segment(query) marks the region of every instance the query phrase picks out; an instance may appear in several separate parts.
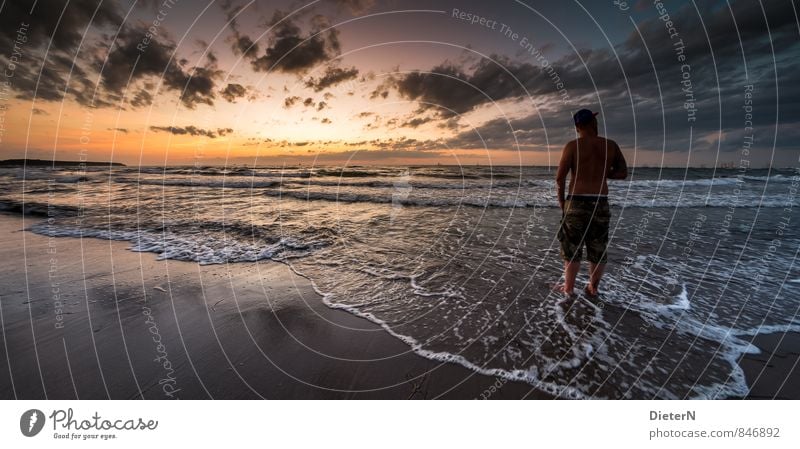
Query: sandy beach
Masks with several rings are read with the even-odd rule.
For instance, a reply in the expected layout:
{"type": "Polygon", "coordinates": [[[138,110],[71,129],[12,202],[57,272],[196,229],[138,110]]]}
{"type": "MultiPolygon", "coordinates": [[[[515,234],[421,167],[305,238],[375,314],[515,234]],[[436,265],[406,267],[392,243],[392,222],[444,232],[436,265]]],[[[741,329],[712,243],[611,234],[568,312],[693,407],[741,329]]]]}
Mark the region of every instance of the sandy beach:
{"type": "MultiPolygon", "coordinates": [[[[482,399],[549,398],[529,385],[477,374],[456,364],[434,362],[414,354],[409,347],[374,324],[343,311],[328,309],[307,280],[293,273],[287,265],[273,262],[206,265],[170,260],[157,260],[154,254],[128,251],[128,243],[95,239],[51,238],[22,230],[39,219],[5,214],[0,215],[0,237],[3,247],[1,291],[2,295],[2,358],[5,366],[0,372],[0,397],[34,399],[179,399],[389,398],[404,399],[443,398],[482,399]]],[[[761,334],[752,342],[763,351],[740,359],[751,389],[751,398],[800,398],[798,369],[800,334],[761,334]]]]}
{"type": "Polygon", "coordinates": [[[40,219],[1,214],[0,237],[3,246],[2,275],[0,282],[2,322],[0,389],[1,399],[194,399],[381,398],[412,399],[453,398],[476,399],[547,398],[529,385],[480,375],[455,364],[433,362],[411,352],[409,347],[376,325],[348,313],[327,308],[307,280],[294,274],[287,265],[271,262],[207,265],[169,260],[157,260],[154,254],[128,251],[129,243],[93,239],[49,238],[22,230],[40,219]]]}

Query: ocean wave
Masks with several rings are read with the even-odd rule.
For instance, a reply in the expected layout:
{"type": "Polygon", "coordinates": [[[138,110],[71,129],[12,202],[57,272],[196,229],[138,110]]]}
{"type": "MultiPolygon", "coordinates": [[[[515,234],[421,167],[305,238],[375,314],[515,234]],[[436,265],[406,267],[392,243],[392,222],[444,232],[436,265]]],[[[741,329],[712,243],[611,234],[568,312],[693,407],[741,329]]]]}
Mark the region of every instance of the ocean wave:
{"type": "Polygon", "coordinates": [[[57,205],[31,201],[24,202],[10,199],[0,199],[0,211],[40,217],[54,217],[73,216],[78,215],[81,211],[80,207],[61,205],[57,205]]]}
{"type": "MultiPolygon", "coordinates": [[[[323,176],[315,176],[311,174],[300,174],[262,173],[246,174],[242,172],[234,173],[217,173],[212,176],[221,180],[208,180],[200,176],[193,178],[136,178],[117,177],[114,182],[150,185],[244,188],[266,188],[283,186],[289,188],[312,186],[346,188],[376,188],[395,189],[404,188],[438,190],[473,190],[502,189],[525,190],[531,188],[538,188],[542,190],[551,190],[555,188],[555,180],[549,179],[488,180],[477,176],[463,178],[462,182],[426,182],[415,179],[418,175],[407,177],[396,176],[390,177],[362,176],[380,178],[361,181],[354,181],[347,177],[323,176]],[[270,180],[259,180],[266,177],[270,180]]],[[[609,184],[618,190],[653,190],[679,190],[694,187],[725,187],[757,182],[774,184],[792,182],[794,178],[781,175],[767,177],[724,177],[709,179],[641,179],[613,181],[609,184]]],[[[64,177],[55,181],[63,183],[89,181],[86,177],[64,177]]],[[[193,174],[188,172],[170,174],[184,176],[193,174]]],[[[455,177],[442,177],[443,181],[455,177]]]]}
{"type": "MultiPolygon", "coordinates": [[[[466,196],[462,197],[418,196],[379,195],[370,193],[358,193],[346,191],[338,192],[325,192],[301,190],[268,190],[262,193],[269,196],[301,200],[352,203],[392,204],[406,206],[451,207],[463,206],[485,208],[524,208],[541,207],[554,208],[559,206],[554,199],[530,199],[523,195],[517,196],[507,193],[493,197],[484,197],[466,196]]],[[[783,208],[789,205],[785,196],[744,198],[694,196],[690,198],[652,198],[643,197],[633,198],[629,196],[618,198],[611,196],[609,200],[611,206],[619,208],[727,208],[731,207],[742,208],[783,208]]],[[[794,207],[799,204],[795,200],[794,207]]]]}
{"type": "Polygon", "coordinates": [[[54,237],[78,237],[130,242],[132,245],[129,249],[136,252],[149,252],[157,254],[159,260],[167,259],[196,262],[202,265],[245,262],[253,262],[264,260],[284,261],[289,258],[306,256],[318,246],[304,243],[288,237],[283,237],[272,243],[242,239],[225,238],[211,233],[185,235],[174,232],[162,232],[103,229],[58,225],[42,222],[34,225],[29,229],[33,232],[42,235],[54,237]]]}
{"type": "Polygon", "coordinates": [[[667,179],[618,181],[621,185],[628,184],[632,186],[653,187],[673,187],[677,188],[684,187],[717,186],[729,186],[744,183],[748,181],[755,182],[762,182],[778,183],[791,182],[792,178],[781,175],[774,175],[769,177],[749,176],[736,177],[736,176],[699,179],[667,179]]]}
{"type": "Polygon", "coordinates": [[[268,188],[280,185],[280,181],[258,181],[254,180],[246,181],[221,180],[189,179],[146,179],[118,178],[113,182],[128,184],[140,185],[161,186],[191,187],[214,188],[234,188],[239,189],[262,188],[268,188]]]}
{"type": "Polygon", "coordinates": [[[160,175],[163,177],[167,177],[175,175],[182,176],[213,177],[263,177],[279,179],[284,178],[288,179],[295,178],[307,178],[312,176],[312,172],[308,170],[299,170],[278,168],[272,169],[257,169],[246,167],[230,167],[226,168],[220,167],[167,167],[163,168],[153,167],[143,167],[138,169],[134,168],[119,172],[126,174],[151,175],[160,175]]]}

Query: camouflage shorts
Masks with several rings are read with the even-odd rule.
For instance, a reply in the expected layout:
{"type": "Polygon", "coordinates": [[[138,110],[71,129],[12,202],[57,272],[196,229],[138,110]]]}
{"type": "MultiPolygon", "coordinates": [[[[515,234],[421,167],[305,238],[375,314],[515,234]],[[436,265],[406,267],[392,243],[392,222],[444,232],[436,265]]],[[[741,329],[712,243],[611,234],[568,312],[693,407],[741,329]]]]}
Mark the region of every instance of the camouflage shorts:
{"type": "Polygon", "coordinates": [[[558,238],[561,244],[561,256],[566,261],[580,261],[582,257],[582,249],[585,244],[587,253],[587,260],[593,263],[605,263],[607,259],[606,251],[607,247],[610,216],[609,206],[607,200],[596,201],[592,200],[566,200],[564,208],[564,214],[558,234],[558,238]]]}

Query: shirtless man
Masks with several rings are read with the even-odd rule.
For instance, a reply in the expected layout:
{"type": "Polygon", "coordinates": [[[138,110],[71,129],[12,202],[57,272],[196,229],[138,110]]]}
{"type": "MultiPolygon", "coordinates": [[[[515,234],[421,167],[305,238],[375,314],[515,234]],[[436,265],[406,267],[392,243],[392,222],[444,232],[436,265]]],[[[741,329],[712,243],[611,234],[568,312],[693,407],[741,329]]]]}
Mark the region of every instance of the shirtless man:
{"type": "Polygon", "coordinates": [[[563,150],[556,177],[558,201],[563,214],[558,236],[561,246],[561,255],[565,262],[564,271],[565,282],[558,289],[572,296],[577,273],[580,269],[583,245],[585,245],[589,264],[590,280],[584,291],[590,296],[596,297],[607,259],[607,248],[610,213],[607,197],[608,193],[607,179],[625,179],[627,175],[627,167],[625,159],[618,146],[614,141],[598,136],[596,114],[587,109],[582,109],[573,116],[576,129],[579,137],[567,143],[563,150]],[[568,173],[571,173],[568,193],[565,197],[565,183],[568,173]]]}

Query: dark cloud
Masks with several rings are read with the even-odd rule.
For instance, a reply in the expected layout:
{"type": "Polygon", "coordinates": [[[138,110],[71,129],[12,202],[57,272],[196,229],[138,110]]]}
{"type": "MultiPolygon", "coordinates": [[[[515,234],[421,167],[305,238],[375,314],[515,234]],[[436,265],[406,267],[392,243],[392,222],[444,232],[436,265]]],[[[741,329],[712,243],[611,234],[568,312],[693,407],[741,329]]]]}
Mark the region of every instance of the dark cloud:
{"type": "Polygon", "coordinates": [[[375,0],[326,0],[336,4],[341,8],[349,10],[352,14],[357,15],[363,14],[373,8],[375,4],[375,0]]]}
{"type": "Polygon", "coordinates": [[[687,5],[669,11],[679,36],[670,39],[663,21],[655,18],[637,24],[641,34],[634,32],[613,51],[607,50],[583,51],[556,63],[570,91],[595,95],[609,134],[627,141],[628,145],[671,152],[684,151],[715,153],[742,151],[741,132],[744,120],[743,106],[745,85],[753,84],[752,120],[758,143],[767,155],[774,148],[793,148],[780,134],[775,140],[775,130],[800,124],[800,87],[796,82],[795,70],[800,68],[795,56],[800,49],[793,7],[790,2],[772,2],[761,4],[739,1],[726,5],[700,1],[697,6],[687,5]],[[684,106],[687,100],[694,103],[697,112],[691,115],[684,106]],[[676,52],[678,42],[687,60],[678,62],[676,52]],[[689,72],[691,87],[683,84],[682,72],[689,72]],[[692,89],[687,97],[686,86],[692,89]]]}
{"type": "Polygon", "coordinates": [[[259,52],[259,48],[258,44],[253,42],[251,38],[245,35],[239,35],[238,33],[233,37],[232,48],[234,53],[238,56],[243,56],[246,58],[256,58],[259,52]]]}
{"type": "Polygon", "coordinates": [[[566,126],[557,126],[548,130],[542,126],[542,118],[537,114],[532,114],[524,117],[512,119],[499,118],[490,120],[474,128],[460,132],[453,137],[446,140],[446,145],[451,148],[466,149],[513,149],[523,151],[535,150],[544,151],[549,149],[547,142],[555,138],[561,144],[574,137],[574,131],[569,135],[570,129],[566,126]]]}
{"type": "Polygon", "coordinates": [[[369,97],[377,99],[394,90],[403,98],[417,102],[419,113],[429,111],[436,114],[440,127],[458,132],[446,143],[453,148],[519,148],[525,150],[554,149],[575,136],[570,113],[584,106],[601,112],[601,133],[617,140],[627,148],[641,148],[669,152],[736,152],[742,149],[744,86],[753,83],[753,122],[760,144],[767,154],[775,147],[781,149],[792,148],[789,129],[800,128],[800,86],[796,82],[800,45],[792,2],[771,2],[762,6],[758,3],[738,1],[729,4],[704,1],[693,4],[669,6],[669,13],[679,33],[678,38],[671,38],[662,20],[654,18],[640,22],[623,42],[611,48],[600,45],[570,53],[551,62],[526,53],[514,60],[494,55],[471,65],[443,62],[429,71],[419,71],[390,78],[373,91],[369,97]],[[463,130],[457,114],[468,113],[498,100],[525,100],[537,113],[523,119],[491,120],[473,129],[463,130]],[[691,90],[688,96],[682,76],[683,62],[690,66],[691,90]],[[676,49],[679,44],[686,61],[678,61],[676,49]],[[688,102],[698,111],[690,114],[688,102]],[[559,88],[569,94],[561,97],[559,88]],[[782,130],[775,139],[776,128],[782,130]]]}
{"type": "Polygon", "coordinates": [[[317,105],[317,111],[320,111],[324,109],[328,106],[326,102],[324,101],[320,101],[317,105]]]}
{"type": "Polygon", "coordinates": [[[426,123],[433,121],[436,118],[432,117],[415,117],[402,123],[400,127],[416,128],[426,123]]]}
{"type": "Polygon", "coordinates": [[[442,129],[457,130],[463,127],[458,120],[461,118],[456,116],[446,120],[440,121],[437,125],[437,127],[442,129]]]}
{"type": "Polygon", "coordinates": [[[371,99],[375,99],[379,97],[386,99],[389,94],[389,90],[385,90],[379,91],[380,90],[376,90],[371,93],[370,98],[371,99]]]}
{"type": "Polygon", "coordinates": [[[240,84],[233,83],[229,83],[224,90],[220,92],[221,96],[227,101],[232,103],[236,101],[236,99],[241,98],[245,96],[247,92],[246,88],[240,84]]]}
{"type": "Polygon", "coordinates": [[[325,117],[327,118],[323,118],[321,121],[322,124],[331,124],[332,122],[329,118],[325,117]]]}
{"type": "Polygon", "coordinates": [[[0,14],[0,60],[6,68],[13,64],[13,76],[8,79],[18,98],[29,100],[35,98],[46,101],[61,101],[65,95],[72,97],[81,104],[103,106],[109,104],[100,99],[95,100],[93,80],[88,76],[86,68],[90,66],[83,58],[87,48],[93,40],[92,36],[86,39],[81,54],[78,47],[87,28],[114,29],[122,22],[122,14],[115,3],[86,0],[67,1],[26,1],[4,2],[0,14]],[[44,48],[47,48],[48,57],[44,58],[44,48]]]}
{"type": "Polygon", "coordinates": [[[296,74],[301,74],[319,64],[327,61],[339,55],[341,51],[337,30],[329,28],[330,24],[326,18],[320,15],[314,16],[311,20],[311,28],[308,34],[304,34],[299,26],[292,19],[286,19],[284,13],[276,11],[270,24],[275,27],[270,37],[268,45],[263,55],[250,58],[253,69],[257,71],[273,71],[296,74]]]}
{"type": "Polygon", "coordinates": [[[135,107],[140,107],[149,106],[152,104],[153,98],[151,94],[147,90],[141,89],[136,93],[134,97],[130,102],[131,105],[135,107]]]}
{"type": "Polygon", "coordinates": [[[33,115],[40,115],[45,116],[50,114],[45,111],[45,110],[38,108],[33,108],[31,111],[33,115]]]}
{"type": "Polygon", "coordinates": [[[303,102],[303,105],[307,107],[313,107],[314,105],[315,104],[313,99],[309,97],[310,98],[306,98],[303,102]]]}
{"type": "MultiPolygon", "coordinates": [[[[20,27],[27,23],[22,44],[26,64],[20,65],[14,76],[12,87],[19,98],[61,102],[65,94],[71,96],[81,105],[99,107],[118,106],[125,91],[150,77],[162,80],[164,89],[176,92],[185,107],[193,108],[199,104],[213,105],[215,80],[222,74],[215,68],[216,57],[210,53],[206,67],[184,68],[185,62],[174,61],[175,43],[154,36],[147,44],[149,26],[122,24],[123,14],[116,2],[83,0],[66,1],[37,1],[32,13],[28,14],[34,2],[6,2],[0,15],[0,59],[6,59],[20,50],[20,27]],[[85,33],[88,28],[99,32],[85,33]],[[103,68],[99,75],[92,71],[103,68]],[[45,47],[48,57],[43,58],[45,47]],[[95,83],[99,78],[101,86],[95,83]],[[114,38],[117,29],[120,33],[114,38]]],[[[134,108],[152,104],[150,93],[139,90],[130,103],[134,108]]],[[[167,35],[166,29],[162,29],[159,35],[167,35]]]]}
{"type": "Polygon", "coordinates": [[[96,64],[105,67],[101,75],[104,87],[110,92],[120,94],[126,87],[127,83],[149,78],[160,79],[165,89],[177,92],[182,103],[188,108],[193,109],[199,104],[213,105],[215,96],[215,81],[223,75],[213,64],[204,67],[184,68],[181,63],[174,60],[175,44],[167,41],[162,42],[154,38],[145,45],[143,40],[149,31],[144,26],[126,27],[120,34],[113,48],[105,60],[98,58],[96,64]]]}
{"type": "Polygon", "coordinates": [[[218,58],[214,52],[210,50],[206,50],[206,56],[207,60],[210,65],[216,65],[218,62],[218,58]]]}
{"type": "Polygon", "coordinates": [[[109,131],[113,131],[120,132],[126,134],[130,131],[126,128],[108,128],[109,131]]]}
{"type": "Polygon", "coordinates": [[[220,128],[216,130],[209,130],[198,128],[192,125],[183,127],[167,126],[150,126],[150,130],[157,132],[167,132],[176,135],[186,135],[207,137],[214,139],[214,138],[224,136],[233,132],[232,128],[220,128]]]}
{"type": "Polygon", "coordinates": [[[19,0],[11,2],[4,2],[0,16],[0,55],[11,55],[21,24],[27,24],[26,31],[27,41],[22,45],[27,49],[49,45],[51,52],[56,51],[69,55],[73,54],[90,22],[93,26],[114,28],[122,22],[122,13],[115,2],[90,0],[48,1],[19,0]]]}
{"type": "MultiPolygon", "coordinates": [[[[391,80],[393,86],[403,98],[418,101],[420,110],[432,110],[444,118],[468,112],[485,103],[523,95],[526,86],[536,81],[541,75],[541,69],[530,64],[517,62],[501,56],[494,55],[489,59],[484,59],[477,63],[472,73],[467,73],[461,68],[448,62],[435,67],[428,72],[416,71],[391,80]]],[[[386,90],[376,90],[372,95],[372,99],[380,95],[386,97],[386,90]]]]}
{"type": "Polygon", "coordinates": [[[241,5],[234,5],[232,1],[226,0],[219,3],[221,8],[226,13],[226,17],[233,34],[228,39],[231,45],[231,49],[235,55],[251,59],[257,57],[259,50],[259,46],[248,36],[243,34],[239,31],[238,22],[236,17],[240,12],[243,6],[241,5]]]}
{"type": "Polygon", "coordinates": [[[293,96],[285,98],[284,103],[284,107],[288,108],[291,107],[301,100],[301,97],[297,96],[293,96]]]}
{"type": "Polygon", "coordinates": [[[370,94],[369,97],[371,99],[383,98],[383,99],[387,98],[391,89],[397,88],[397,84],[400,80],[392,76],[388,76],[376,86],[370,94]]]}
{"type": "Polygon", "coordinates": [[[339,67],[329,66],[321,77],[317,78],[311,78],[305,82],[306,87],[312,88],[316,93],[327,88],[349,80],[354,79],[358,76],[359,70],[354,67],[343,69],[339,67]]]}
{"type": "Polygon", "coordinates": [[[199,104],[205,104],[213,107],[215,95],[215,84],[216,80],[221,78],[223,72],[213,68],[203,67],[197,67],[186,72],[182,70],[173,72],[170,72],[170,77],[166,79],[168,87],[180,92],[180,99],[185,106],[192,109],[199,104]]]}

